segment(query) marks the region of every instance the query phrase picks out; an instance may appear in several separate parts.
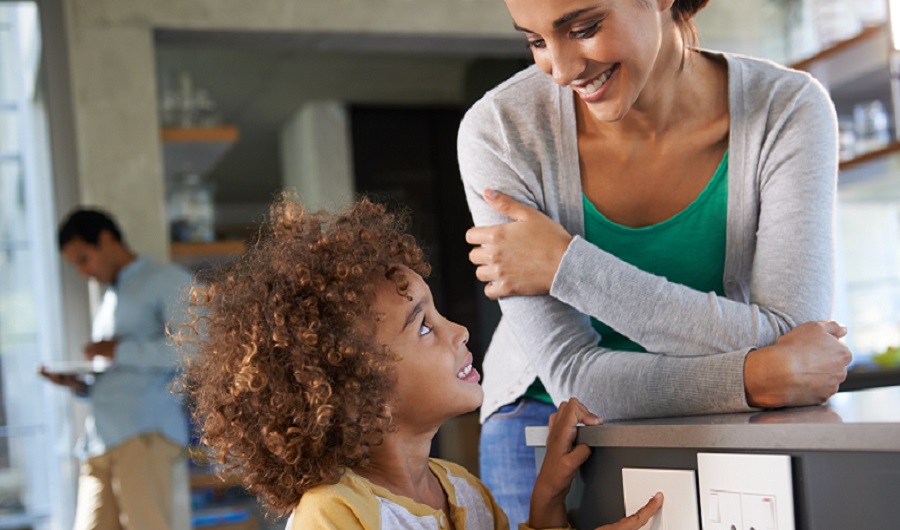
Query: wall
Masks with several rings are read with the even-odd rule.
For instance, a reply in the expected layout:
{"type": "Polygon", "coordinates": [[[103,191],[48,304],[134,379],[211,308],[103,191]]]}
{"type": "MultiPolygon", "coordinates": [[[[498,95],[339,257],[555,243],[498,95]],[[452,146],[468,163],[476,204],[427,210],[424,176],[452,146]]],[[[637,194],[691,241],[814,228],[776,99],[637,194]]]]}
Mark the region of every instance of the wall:
{"type": "Polygon", "coordinates": [[[502,2],[496,0],[262,0],[253,2],[233,0],[70,0],[62,3],[65,24],[75,162],[73,180],[77,182],[79,202],[104,207],[118,217],[133,247],[142,252],[166,259],[168,243],[163,200],[163,180],[159,145],[153,31],[157,29],[170,29],[315,32],[357,32],[379,34],[429,34],[486,36],[511,34],[511,24],[502,2]]]}

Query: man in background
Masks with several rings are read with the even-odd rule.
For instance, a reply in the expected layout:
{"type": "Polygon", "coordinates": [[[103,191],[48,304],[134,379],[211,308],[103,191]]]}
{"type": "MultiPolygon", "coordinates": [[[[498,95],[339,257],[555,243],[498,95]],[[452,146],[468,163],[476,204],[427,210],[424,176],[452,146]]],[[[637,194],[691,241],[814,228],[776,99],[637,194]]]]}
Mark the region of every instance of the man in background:
{"type": "Polygon", "coordinates": [[[93,210],[77,210],[70,214],[59,229],[58,240],[62,255],[85,278],[92,278],[105,285],[103,296],[92,322],[92,342],[84,347],[84,354],[96,374],[50,372],[42,366],[41,374],[53,383],[71,388],[76,395],[86,399],[91,409],[85,425],[85,434],[78,444],[83,463],[79,475],[75,530],[164,530],[172,528],[173,471],[184,463],[181,453],[188,441],[188,427],[180,401],[170,390],[177,363],[177,351],[166,335],[166,325],[171,322],[174,329],[185,320],[185,296],[192,279],[188,272],[173,264],[162,264],[131,252],[116,224],[106,213],[93,210]]]}

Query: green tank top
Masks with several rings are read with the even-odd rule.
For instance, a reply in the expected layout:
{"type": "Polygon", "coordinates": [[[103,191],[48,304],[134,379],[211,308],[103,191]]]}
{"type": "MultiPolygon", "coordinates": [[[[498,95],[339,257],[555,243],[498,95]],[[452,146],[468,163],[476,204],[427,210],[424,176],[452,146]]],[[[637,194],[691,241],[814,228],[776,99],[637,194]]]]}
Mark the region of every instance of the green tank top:
{"type": "MultiPolygon", "coordinates": [[[[638,228],[627,227],[610,221],[583,195],[585,239],[605,251],[642,270],[702,292],[714,292],[718,295],[724,295],[723,281],[726,237],[728,186],[728,151],[705,188],[685,209],[668,219],[657,224],[638,228]]],[[[601,337],[599,346],[617,350],[646,352],[642,347],[598,320],[591,318],[592,325],[601,337]]],[[[523,395],[548,403],[552,400],[540,380],[536,379],[523,395]]]]}

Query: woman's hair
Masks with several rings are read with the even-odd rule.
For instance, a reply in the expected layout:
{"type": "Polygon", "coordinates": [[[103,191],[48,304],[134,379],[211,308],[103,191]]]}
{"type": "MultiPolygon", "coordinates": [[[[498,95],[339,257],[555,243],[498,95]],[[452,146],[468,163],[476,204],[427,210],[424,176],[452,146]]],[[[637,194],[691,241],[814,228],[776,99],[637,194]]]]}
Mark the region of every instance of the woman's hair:
{"type": "Polygon", "coordinates": [[[708,4],[710,0],[674,0],[671,10],[675,21],[681,31],[685,49],[691,48],[696,46],[698,42],[698,38],[696,28],[693,21],[693,17],[708,4]]]}
{"type": "Polygon", "coordinates": [[[193,322],[177,334],[188,359],[180,381],[190,400],[193,418],[203,432],[201,440],[222,467],[222,474],[239,474],[245,487],[279,515],[291,511],[305,492],[318,485],[337,483],[344,468],[367,463],[370,447],[379,443],[392,425],[388,405],[393,354],[371,342],[375,288],[378,278],[393,280],[402,294],[406,288],[402,274],[393,274],[401,264],[426,277],[431,271],[413,237],[404,232],[405,219],[364,198],[342,213],[309,212],[289,197],[282,197],[271,206],[270,217],[259,239],[237,263],[212,273],[203,289],[195,288],[191,298],[193,322]]]}

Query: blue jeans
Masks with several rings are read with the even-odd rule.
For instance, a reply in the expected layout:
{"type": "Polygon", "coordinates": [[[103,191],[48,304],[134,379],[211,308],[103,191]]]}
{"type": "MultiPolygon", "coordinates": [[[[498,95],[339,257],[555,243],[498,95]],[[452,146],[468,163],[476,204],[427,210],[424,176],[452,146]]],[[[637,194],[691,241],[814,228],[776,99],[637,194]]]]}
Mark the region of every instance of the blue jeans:
{"type": "Polygon", "coordinates": [[[480,441],[479,460],[481,480],[486,485],[510,520],[510,528],[514,529],[528,519],[530,498],[537,474],[536,461],[533,447],[527,447],[525,439],[525,426],[547,426],[550,415],[557,411],[554,405],[523,397],[515,402],[500,408],[485,421],[482,427],[480,441]]]}

